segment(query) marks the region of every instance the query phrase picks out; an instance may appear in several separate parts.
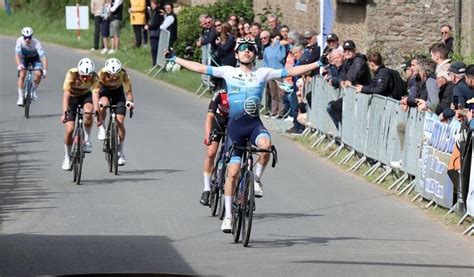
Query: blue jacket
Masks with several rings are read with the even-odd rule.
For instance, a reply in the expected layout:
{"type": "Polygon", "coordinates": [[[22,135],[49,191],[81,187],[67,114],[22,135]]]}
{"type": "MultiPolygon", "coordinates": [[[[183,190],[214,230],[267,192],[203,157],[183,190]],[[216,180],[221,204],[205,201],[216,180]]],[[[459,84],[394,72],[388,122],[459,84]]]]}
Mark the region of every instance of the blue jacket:
{"type": "Polygon", "coordinates": [[[283,69],[285,65],[286,52],[286,48],[277,41],[274,46],[273,44],[272,44],[265,48],[263,55],[264,67],[266,67],[276,69],[283,69]]]}

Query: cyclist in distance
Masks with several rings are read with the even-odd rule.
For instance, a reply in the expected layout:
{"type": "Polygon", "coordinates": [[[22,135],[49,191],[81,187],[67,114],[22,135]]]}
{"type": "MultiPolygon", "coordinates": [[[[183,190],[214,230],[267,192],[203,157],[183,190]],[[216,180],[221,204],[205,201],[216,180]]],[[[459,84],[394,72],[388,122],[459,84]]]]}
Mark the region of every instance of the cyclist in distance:
{"type": "MultiPolygon", "coordinates": [[[[117,126],[118,126],[120,143],[118,151],[119,153],[118,165],[122,166],[126,164],[126,161],[124,151],[124,144],[126,133],[124,123],[126,112],[126,108],[130,109],[134,109],[133,96],[130,77],[126,70],[121,66],[121,62],[115,58],[109,58],[105,63],[105,65],[98,74],[99,76],[99,111],[102,122],[105,120],[107,113],[106,109],[102,106],[115,105],[120,106],[115,109],[117,126]]],[[[106,140],[106,131],[103,125],[99,127],[98,138],[100,140],[106,140]]]]}
{"type": "MultiPolygon", "coordinates": [[[[92,145],[90,140],[90,136],[93,120],[91,112],[95,111],[97,117],[98,105],[98,89],[99,81],[98,76],[95,71],[95,66],[92,60],[88,58],[82,58],[78,63],[77,67],[69,69],[66,74],[63,86],[63,91],[64,89],[61,121],[65,124],[64,148],[65,152],[65,156],[62,165],[62,170],[69,170],[70,164],[69,158],[73,141],[72,137],[75,126],[76,109],[78,105],[82,105],[84,112],[84,152],[89,153],[92,151],[92,145]]],[[[100,118],[97,118],[97,126],[101,123],[100,118]]]]}
{"type": "Polygon", "coordinates": [[[48,65],[47,59],[45,55],[45,52],[39,41],[35,38],[33,38],[33,29],[30,27],[24,27],[21,32],[22,36],[17,39],[15,49],[15,59],[19,73],[18,80],[18,97],[17,106],[23,106],[23,88],[26,75],[26,71],[30,65],[35,70],[32,88],[32,100],[36,101],[38,97],[36,91],[41,79],[41,77],[46,78],[48,65]]]}
{"type": "MultiPolygon", "coordinates": [[[[241,63],[238,67],[226,66],[218,67],[208,66],[195,62],[177,58],[172,51],[165,50],[165,56],[169,61],[173,61],[190,70],[199,73],[225,79],[227,87],[229,106],[228,138],[230,142],[234,143],[238,146],[245,146],[245,140],[248,139],[259,148],[269,150],[272,144],[270,134],[264,126],[259,116],[259,111],[263,92],[267,81],[277,78],[299,75],[315,69],[321,66],[319,62],[294,67],[285,69],[255,68],[254,64],[257,48],[255,41],[251,38],[238,39],[234,50],[236,59],[241,63]]],[[[233,192],[240,173],[241,151],[234,151],[227,168],[228,175],[224,189],[225,209],[225,216],[220,230],[226,233],[231,233],[232,201],[233,192]]],[[[270,157],[269,153],[263,153],[260,157],[255,167],[255,197],[263,197],[263,191],[261,183],[262,175],[270,157]]]]}
{"type": "Polygon", "coordinates": [[[201,196],[200,203],[205,206],[209,206],[210,187],[211,177],[213,170],[214,162],[222,135],[216,135],[209,139],[210,134],[214,131],[221,132],[225,132],[228,119],[229,105],[227,97],[227,92],[224,88],[216,91],[210,101],[205,123],[205,128],[204,143],[206,146],[206,156],[204,162],[204,190],[201,196]]]}

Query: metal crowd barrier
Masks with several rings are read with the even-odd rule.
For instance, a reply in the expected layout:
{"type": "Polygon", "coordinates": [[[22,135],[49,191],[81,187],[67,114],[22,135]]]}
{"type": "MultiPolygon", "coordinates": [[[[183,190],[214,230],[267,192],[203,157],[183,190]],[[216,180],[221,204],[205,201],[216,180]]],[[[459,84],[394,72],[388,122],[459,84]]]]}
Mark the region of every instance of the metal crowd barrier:
{"type": "MultiPolygon", "coordinates": [[[[206,91],[211,91],[211,87],[212,85],[211,80],[211,76],[206,74],[201,74],[201,84],[195,92],[195,94],[199,94],[199,98],[203,96],[206,91]]],[[[201,47],[201,63],[205,65],[211,65],[211,44],[207,44],[201,47]]]]}
{"type": "Polygon", "coordinates": [[[160,30],[159,42],[158,43],[157,56],[156,65],[151,68],[147,73],[147,75],[150,75],[155,69],[159,67],[159,69],[153,76],[153,78],[161,72],[165,67],[167,63],[167,61],[163,54],[165,50],[169,47],[170,33],[168,30],[160,30]]]}

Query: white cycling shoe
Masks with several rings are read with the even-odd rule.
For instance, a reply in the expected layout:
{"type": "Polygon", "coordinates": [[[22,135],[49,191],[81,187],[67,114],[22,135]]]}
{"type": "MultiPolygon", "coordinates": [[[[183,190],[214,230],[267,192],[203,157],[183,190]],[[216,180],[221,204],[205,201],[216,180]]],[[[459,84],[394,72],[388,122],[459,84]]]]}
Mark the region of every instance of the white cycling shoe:
{"type": "Polygon", "coordinates": [[[104,127],[102,126],[100,126],[98,132],[98,140],[101,140],[102,141],[106,139],[106,131],[104,127]]]}
{"type": "Polygon", "coordinates": [[[71,170],[70,169],[70,162],[69,157],[65,157],[62,163],[62,170],[67,171],[71,170]]]}
{"type": "Polygon", "coordinates": [[[254,188],[255,196],[256,198],[260,198],[263,197],[263,186],[260,181],[255,180],[254,183],[254,188]]]}
{"type": "Polygon", "coordinates": [[[118,162],[118,166],[124,166],[126,163],[125,155],[122,153],[119,154],[118,162]]]}
{"type": "Polygon", "coordinates": [[[225,233],[231,233],[232,229],[232,219],[230,218],[224,218],[221,226],[221,230],[225,233]]]}
{"type": "Polygon", "coordinates": [[[91,153],[92,151],[92,145],[90,141],[86,142],[85,141],[84,148],[84,152],[87,153],[91,153]]]}
{"type": "Polygon", "coordinates": [[[24,104],[24,100],[22,96],[18,98],[17,102],[17,106],[23,106],[24,104]]]}
{"type": "Polygon", "coordinates": [[[31,98],[33,102],[34,100],[34,102],[38,100],[38,96],[35,90],[34,92],[33,90],[32,94],[32,98],[31,98]]]}

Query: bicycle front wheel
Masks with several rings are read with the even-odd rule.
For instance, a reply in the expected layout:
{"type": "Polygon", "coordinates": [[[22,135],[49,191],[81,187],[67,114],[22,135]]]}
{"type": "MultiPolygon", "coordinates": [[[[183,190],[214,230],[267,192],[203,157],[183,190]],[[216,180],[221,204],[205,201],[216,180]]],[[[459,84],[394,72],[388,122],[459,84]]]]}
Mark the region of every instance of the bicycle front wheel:
{"type": "Polygon", "coordinates": [[[26,90],[24,98],[24,114],[25,118],[29,118],[30,107],[31,101],[31,82],[28,82],[26,86],[26,90]]]}
{"type": "Polygon", "coordinates": [[[242,198],[242,233],[243,247],[247,247],[249,242],[252,225],[254,206],[255,202],[254,181],[254,177],[253,172],[247,170],[245,180],[245,187],[244,194],[242,198]]]}
{"type": "Polygon", "coordinates": [[[119,156],[118,155],[119,143],[119,139],[117,123],[114,121],[113,123],[112,121],[111,132],[111,144],[112,158],[113,170],[115,175],[119,174],[118,173],[118,160],[119,156]]]}
{"type": "Polygon", "coordinates": [[[239,184],[237,184],[234,194],[234,199],[232,207],[232,228],[233,240],[236,244],[239,241],[241,229],[242,217],[242,213],[240,199],[240,193],[239,184]]]}
{"type": "Polygon", "coordinates": [[[78,131],[77,141],[78,141],[76,156],[75,158],[76,160],[76,168],[77,173],[76,184],[79,185],[81,180],[82,170],[84,155],[84,143],[83,145],[84,139],[84,132],[82,128],[78,131]]]}

